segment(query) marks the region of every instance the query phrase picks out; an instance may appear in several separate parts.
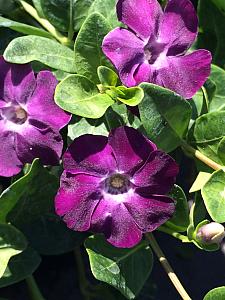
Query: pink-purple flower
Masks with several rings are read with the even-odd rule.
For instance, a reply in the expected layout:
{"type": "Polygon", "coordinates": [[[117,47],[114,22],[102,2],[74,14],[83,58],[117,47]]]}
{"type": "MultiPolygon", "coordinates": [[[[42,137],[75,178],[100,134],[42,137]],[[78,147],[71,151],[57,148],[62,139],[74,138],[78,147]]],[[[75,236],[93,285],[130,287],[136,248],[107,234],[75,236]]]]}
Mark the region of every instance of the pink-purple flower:
{"type": "Polygon", "coordinates": [[[175,209],[174,201],[167,195],[174,183],[178,171],[178,167],[174,160],[167,154],[157,149],[155,145],[135,129],[128,127],[120,127],[111,131],[108,138],[104,136],[84,135],[74,140],[63,156],[64,170],[61,179],[61,185],[55,200],[56,214],[62,216],[68,227],[77,231],[90,231],[104,234],[109,242],[115,246],[126,248],[136,245],[141,239],[143,233],[152,231],[168,220],[172,216],[175,209]]]}
{"type": "Polygon", "coordinates": [[[59,130],[67,124],[70,119],[70,115],[66,113],[54,103],[54,91],[58,81],[50,71],[42,71],[35,77],[30,65],[26,64],[23,65],[11,64],[4,61],[3,57],[0,57],[0,139],[1,143],[0,152],[0,176],[11,176],[19,173],[25,163],[31,163],[34,158],[38,157],[45,165],[54,165],[58,163],[62,151],[63,143],[59,130]]]}
{"type": "Polygon", "coordinates": [[[188,54],[186,53],[196,39],[198,27],[198,21],[196,13],[192,3],[188,0],[168,0],[164,13],[159,3],[155,0],[119,0],[117,4],[117,14],[119,20],[129,28],[117,28],[113,30],[104,38],[102,48],[106,56],[110,59],[117,69],[121,80],[123,84],[129,87],[137,85],[143,82],[150,82],[170,89],[188,99],[192,97],[204,83],[210,74],[211,53],[206,50],[198,50],[188,54]]]}

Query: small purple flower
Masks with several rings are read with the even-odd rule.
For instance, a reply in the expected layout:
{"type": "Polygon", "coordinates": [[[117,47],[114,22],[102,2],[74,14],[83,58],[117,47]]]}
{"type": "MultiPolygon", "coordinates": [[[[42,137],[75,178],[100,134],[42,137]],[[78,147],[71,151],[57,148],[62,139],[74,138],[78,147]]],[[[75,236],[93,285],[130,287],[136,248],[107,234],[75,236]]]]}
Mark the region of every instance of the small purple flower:
{"type": "Polygon", "coordinates": [[[53,165],[57,164],[61,155],[63,144],[61,136],[58,131],[69,122],[70,116],[57,106],[54,102],[54,91],[58,81],[50,71],[41,71],[36,78],[29,64],[20,65],[8,63],[4,61],[3,57],[0,57],[0,139],[1,143],[0,152],[0,176],[10,176],[18,174],[25,163],[31,163],[34,158],[39,157],[43,164],[53,165]]]}
{"type": "Polygon", "coordinates": [[[104,233],[108,241],[115,246],[125,248],[131,247],[137,244],[142,238],[142,233],[153,231],[171,217],[175,208],[174,201],[166,195],[174,183],[178,171],[178,167],[174,160],[167,154],[157,149],[155,145],[136,130],[129,127],[120,127],[111,131],[108,138],[103,136],[84,135],[74,140],[64,155],[64,171],[61,178],[61,185],[55,200],[56,213],[63,217],[69,228],[78,231],[90,230],[99,233],[104,233]]]}
{"type": "Polygon", "coordinates": [[[127,25],[128,29],[122,28],[117,28],[113,30],[104,38],[102,48],[104,53],[112,62],[118,70],[120,78],[123,84],[129,87],[137,85],[142,82],[150,82],[170,89],[188,99],[192,97],[205,82],[210,73],[211,53],[206,50],[197,50],[190,54],[185,54],[196,39],[198,26],[198,21],[196,13],[192,3],[188,0],[169,0],[164,12],[162,10],[157,0],[119,0],[117,4],[117,13],[119,21],[127,25]]]}

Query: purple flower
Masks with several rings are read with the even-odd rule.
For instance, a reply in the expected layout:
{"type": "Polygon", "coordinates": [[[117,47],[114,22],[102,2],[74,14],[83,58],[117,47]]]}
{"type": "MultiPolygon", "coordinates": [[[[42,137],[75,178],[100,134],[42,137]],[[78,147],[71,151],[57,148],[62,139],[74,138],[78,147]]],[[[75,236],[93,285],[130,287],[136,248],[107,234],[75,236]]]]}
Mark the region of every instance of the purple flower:
{"type": "Polygon", "coordinates": [[[90,230],[99,233],[104,233],[108,241],[115,246],[126,248],[136,245],[142,239],[142,233],[153,231],[171,217],[175,208],[174,201],[166,195],[174,183],[178,171],[178,167],[174,160],[167,154],[157,149],[156,145],[151,142],[136,130],[129,127],[120,127],[111,131],[108,138],[103,136],[84,135],[74,140],[64,155],[64,171],[61,178],[61,185],[55,200],[56,213],[63,217],[69,228],[78,231],[90,230]]]}
{"type": "Polygon", "coordinates": [[[69,122],[70,116],[58,107],[54,102],[54,91],[57,84],[57,81],[51,72],[47,71],[41,71],[36,78],[29,64],[20,65],[8,63],[4,61],[3,57],[0,57],[0,139],[1,143],[0,152],[0,176],[11,176],[19,173],[25,163],[31,163],[33,159],[37,157],[41,159],[42,163],[52,165],[57,164],[62,151],[63,142],[59,130],[69,122]]]}
{"type": "Polygon", "coordinates": [[[156,0],[119,0],[117,4],[117,13],[119,21],[127,25],[128,29],[122,28],[117,28],[112,31],[104,38],[102,47],[105,54],[112,62],[118,70],[120,78],[123,84],[129,87],[137,85],[142,82],[150,82],[171,89],[189,100],[205,82],[210,73],[211,53],[206,50],[197,50],[190,54],[184,55],[196,39],[198,26],[198,21],[196,13],[192,4],[189,0],[169,0],[164,12],[159,4],[156,0]]]}

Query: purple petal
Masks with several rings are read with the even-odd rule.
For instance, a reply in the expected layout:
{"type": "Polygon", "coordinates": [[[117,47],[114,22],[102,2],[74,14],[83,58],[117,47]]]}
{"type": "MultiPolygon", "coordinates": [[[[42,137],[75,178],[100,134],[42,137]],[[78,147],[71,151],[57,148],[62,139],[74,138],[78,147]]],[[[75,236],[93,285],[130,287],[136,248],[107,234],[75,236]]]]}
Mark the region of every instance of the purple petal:
{"type": "Polygon", "coordinates": [[[140,194],[136,193],[132,196],[134,197],[130,197],[130,201],[125,202],[124,204],[131,215],[140,229],[144,232],[149,232],[154,230],[164,223],[170,218],[171,218],[175,210],[175,206],[174,201],[170,198],[166,196],[157,195],[153,195],[149,194],[147,189],[143,190],[140,194]]]}
{"type": "Polygon", "coordinates": [[[18,157],[24,163],[31,163],[34,158],[38,157],[43,164],[50,165],[54,165],[58,164],[60,156],[62,151],[63,143],[62,139],[59,133],[55,131],[47,125],[41,122],[34,120],[29,120],[29,124],[25,126],[19,131],[16,134],[15,144],[18,157]]]}
{"type": "Polygon", "coordinates": [[[179,168],[175,161],[167,154],[161,151],[153,151],[150,155],[147,161],[142,168],[135,173],[133,177],[133,183],[137,186],[141,187],[148,186],[148,189],[151,190],[151,194],[165,194],[169,192],[175,182],[175,180],[179,170],[179,168]]]}
{"type": "Polygon", "coordinates": [[[3,101],[5,100],[0,100],[0,108],[7,106],[7,102],[3,101]]]}
{"type": "MultiPolygon", "coordinates": [[[[137,68],[133,74],[133,78],[133,79],[135,83],[133,85],[135,86],[143,82],[152,82],[153,80],[152,76],[153,74],[151,66],[148,62],[143,62],[145,63],[140,64],[137,68]]],[[[132,75],[132,74],[130,74],[130,78],[132,75]]]]}
{"type": "Polygon", "coordinates": [[[30,65],[28,64],[15,64],[7,63],[1,55],[0,60],[0,97],[6,101],[13,102],[11,101],[16,101],[20,103],[26,103],[31,96],[36,86],[35,77],[30,65]]]}
{"type": "Polygon", "coordinates": [[[182,96],[187,99],[190,99],[200,88],[206,81],[210,74],[210,66],[212,58],[210,52],[206,50],[198,50],[188,55],[177,57],[167,57],[166,63],[167,65],[166,67],[158,70],[158,76],[157,80],[163,83],[164,86],[174,91],[182,96]]]}
{"type": "Polygon", "coordinates": [[[198,24],[197,13],[196,15],[195,9],[191,1],[187,0],[169,0],[167,5],[160,25],[159,32],[158,40],[163,43],[168,44],[169,48],[167,55],[171,56],[175,56],[175,55],[184,53],[193,43],[196,38],[197,34],[198,24]]]}
{"type": "Polygon", "coordinates": [[[30,117],[38,120],[48,124],[53,127],[57,130],[59,130],[66,125],[69,121],[71,117],[70,115],[66,113],[54,103],[54,96],[55,88],[57,84],[57,81],[54,75],[49,71],[41,71],[37,76],[36,82],[37,84],[34,93],[27,103],[27,110],[30,117]]]}
{"type": "Polygon", "coordinates": [[[3,176],[10,177],[17,174],[22,170],[23,164],[18,157],[15,148],[14,133],[10,132],[5,132],[1,130],[0,137],[1,142],[0,153],[0,176],[3,176]]]}
{"type": "Polygon", "coordinates": [[[136,130],[130,127],[123,126],[115,129],[110,132],[109,137],[109,143],[113,149],[117,163],[118,171],[127,172],[132,171],[136,167],[138,167],[142,163],[146,161],[149,156],[151,152],[157,149],[156,145],[150,141],[140,133],[136,130]]]}
{"type": "Polygon", "coordinates": [[[116,28],[108,34],[106,36],[103,41],[102,48],[104,54],[108,57],[118,70],[122,81],[126,86],[134,86],[136,83],[133,78],[133,75],[138,66],[144,61],[144,43],[129,30],[120,28],[116,28]]]}
{"type": "Polygon", "coordinates": [[[65,153],[63,157],[64,166],[65,170],[75,173],[79,172],[98,174],[105,175],[109,173],[109,172],[113,172],[116,168],[116,164],[112,149],[110,145],[108,145],[108,141],[107,137],[94,135],[88,135],[88,134],[79,137],[71,144],[65,153]]]}
{"type": "Polygon", "coordinates": [[[98,186],[101,180],[101,179],[97,177],[80,174],[75,175],[67,172],[64,172],[61,178],[61,183],[60,188],[57,195],[55,199],[55,206],[56,212],[59,216],[63,216],[64,221],[66,222],[68,227],[74,230],[80,231],[84,231],[88,230],[90,226],[91,218],[93,212],[101,197],[98,191],[98,186]]]}
{"type": "Polygon", "coordinates": [[[157,32],[160,20],[162,16],[162,10],[160,5],[157,0],[119,0],[117,4],[117,13],[119,21],[120,21],[126,25],[131,29],[139,36],[144,40],[149,38],[153,34],[154,36],[157,32]]]}
{"type": "Polygon", "coordinates": [[[109,194],[105,196],[104,200],[101,200],[95,210],[92,216],[91,225],[91,230],[97,232],[104,233],[106,237],[108,242],[117,247],[124,248],[129,248],[134,246],[139,243],[142,237],[142,233],[140,229],[139,229],[131,216],[122,202],[117,202],[110,198],[113,197],[109,194]]]}

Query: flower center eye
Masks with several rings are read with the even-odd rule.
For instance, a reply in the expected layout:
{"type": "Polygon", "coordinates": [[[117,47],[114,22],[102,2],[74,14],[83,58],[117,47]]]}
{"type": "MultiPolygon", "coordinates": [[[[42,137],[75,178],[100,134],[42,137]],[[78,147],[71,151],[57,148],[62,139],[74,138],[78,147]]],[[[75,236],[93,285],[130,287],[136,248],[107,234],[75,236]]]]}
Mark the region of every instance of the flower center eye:
{"type": "Polygon", "coordinates": [[[159,43],[153,40],[150,40],[146,46],[144,48],[144,52],[145,58],[150,64],[154,64],[158,58],[159,58],[161,53],[165,50],[165,44],[159,43]]]}
{"type": "Polygon", "coordinates": [[[129,190],[130,186],[130,182],[127,176],[126,175],[118,174],[113,174],[105,180],[105,191],[109,193],[114,195],[119,194],[125,193],[129,190]]]}
{"type": "Polygon", "coordinates": [[[21,106],[17,105],[15,106],[11,106],[2,108],[1,111],[2,116],[7,120],[12,122],[16,124],[24,124],[27,119],[27,113],[21,106]]]}

